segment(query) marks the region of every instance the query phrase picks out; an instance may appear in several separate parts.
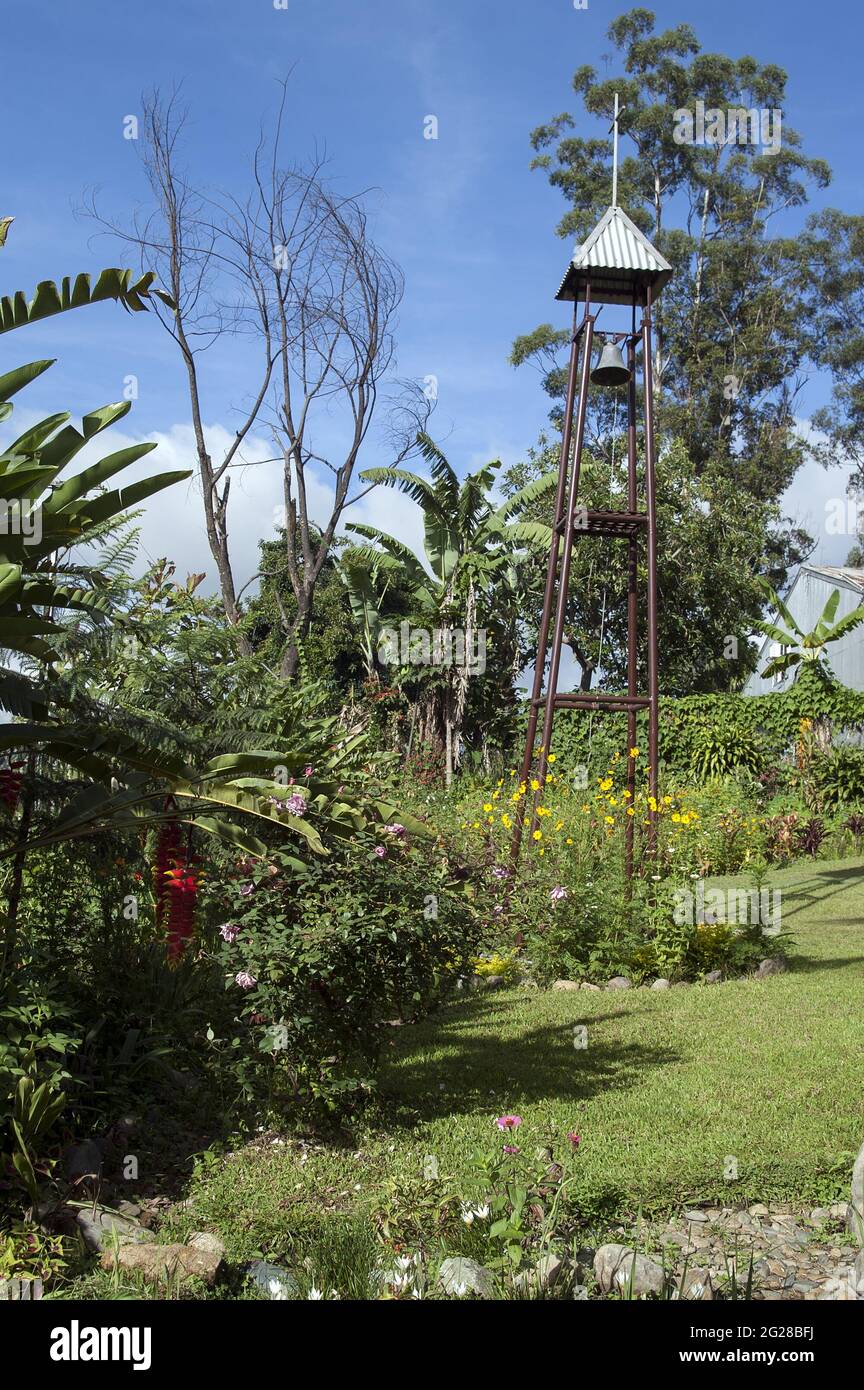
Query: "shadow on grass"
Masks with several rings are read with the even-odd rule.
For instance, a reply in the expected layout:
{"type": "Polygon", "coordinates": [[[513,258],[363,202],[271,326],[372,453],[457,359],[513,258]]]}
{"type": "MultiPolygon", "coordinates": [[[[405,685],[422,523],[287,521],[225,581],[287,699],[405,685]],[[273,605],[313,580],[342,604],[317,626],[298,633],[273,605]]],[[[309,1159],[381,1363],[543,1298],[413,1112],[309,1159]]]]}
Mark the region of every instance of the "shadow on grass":
{"type": "MultiPolygon", "coordinates": [[[[796,883],[783,895],[791,900],[788,907],[784,905],[783,915],[787,921],[803,914],[809,915],[814,905],[822,906],[832,899],[852,888],[861,888],[864,877],[861,866],[815,871],[800,883],[796,883]]],[[[819,912],[818,916],[823,917],[825,912],[819,912]]],[[[856,926],[861,919],[855,919],[856,926]]]]}
{"type": "Polygon", "coordinates": [[[488,1112],[489,1106],[556,1099],[580,1104],[602,1090],[625,1089],[636,1083],[646,1069],[679,1061],[680,1054],[664,1046],[596,1040],[598,1026],[620,1014],[578,1015],[567,1021],[518,1028],[512,998],[474,1000],[449,1008],[405,1032],[386,1061],[380,1082],[383,1101],[410,1106],[415,1115],[409,1120],[488,1112]],[[587,1047],[576,1030],[587,1029],[587,1047]]]}

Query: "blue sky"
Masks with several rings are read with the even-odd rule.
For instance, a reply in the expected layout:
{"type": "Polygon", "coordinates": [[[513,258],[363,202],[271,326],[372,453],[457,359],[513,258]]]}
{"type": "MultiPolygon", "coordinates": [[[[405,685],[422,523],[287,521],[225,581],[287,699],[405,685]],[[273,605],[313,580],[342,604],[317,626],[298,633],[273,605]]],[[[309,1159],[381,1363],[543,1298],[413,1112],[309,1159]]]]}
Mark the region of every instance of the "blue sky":
{"type": "MultiPolygon", "coordinates": [[[[530,173],[529,130],[561,110],[579,110],[569,87],[574,68],[589,61],[603,73],[607,23],[630,6],[590,0],[586,11],[565,0],[293,0],[282,10],[268,0],[160,0],[133,6],[97,0],[72,5],[30,0],[5,14],[7,143],[1,212],[17,217],[1,262],[3,291],[120,261],[118,250],[93,238],[93,227],[75,214],[86,188],[97,185],[104,208],[124,214],[145,194],[134,143],[123,138],[123,117],[139,112],[141,89],[181,82],[193,116],[188,159],[200,183],[240,185],[260,121],[275,109],[278,79],[290,73],[286,150],[298,158],[326,149],[331,176],[345,193],[368,187],[377,239],[404,269],[407,287],[398,332],[398,373],[405,377],[438,376],[440,399],[434,427],[460,471],[496,455],[514,463],[536,439],[549,407],[530,366],[515,372],[506,361],[513,337],[546,320],[565,324],[568,310],[553,299],[570,250],[553,232],[565,204],[540,173],[530,173]],[[431,113],[439,119],[439,139],[423,139],[423,121],[431,113]]],[[[657,0],[658,27],[690,21],[705,48],[777,63],[790,72],[785,120],[801,133],[808,153],[826,158],[834,169],[834,184],[812,202],[861,212],[859,120],[849,119],[860,88],[861,10],[852,0],[730,0],[714,5],[657,0]]],[[[180,365],[163,333],[147,315],[129,318],[112,306],[67,316],[8,338],[3,365],[41,355],[59,356],[57,368],[20,398],[22,415],[66,407],[77,413],[120,396],[125,375],[138,376],[139,398],[116,438],[157,436],[164,467],[184,463],[188,452],[188,410],[180,365]]],[[[211,568],[196,496],[188,489],[153,502],[144,537],[149,554],[171,554],[180,569],[211,568]]],[[[271,533],[278,482],[258,469],[239,490],[236,520],[238,579],[251,572],[257,536],[271,533]]],[[[215,431],[232,432],[241,362],[228,351],[208,371],[206,418],[215,431]]],[[[814,533],[822,527],[822,498],[842,493],[841,475],[807,475],[793,486],[791,506],[814,533]]],[[[419,535],[409,502],[375,494],[362,511],[413,542],[419,535]]],[[[823,535],[815,559],[838,564],[849,543],[823,535]]],[[[807,396],[808,407],[825,398],[825,384],[816,381],[807,396]]],[[[375,440],[364,464],[388,461],[375,440]]]]}

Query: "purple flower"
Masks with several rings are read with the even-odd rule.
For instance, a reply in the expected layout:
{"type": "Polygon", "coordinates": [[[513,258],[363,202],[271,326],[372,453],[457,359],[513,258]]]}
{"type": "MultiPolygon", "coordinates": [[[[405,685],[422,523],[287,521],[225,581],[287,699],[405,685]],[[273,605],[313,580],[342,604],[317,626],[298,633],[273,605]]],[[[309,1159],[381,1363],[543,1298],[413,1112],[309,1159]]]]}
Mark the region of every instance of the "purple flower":
{"type": "Polygon", "coordinates": [[[380,845],[374,848],[373,853],[376,856],[380,858],[385,858],[387,853],[385,847],[380,845]]]}
{"type": "Polygon", "coordinates": [[[516,1155],[520,1152],[518,1146],[508,1144],[503,1146],[503,1153],[506,1155],[516,1155]]]}
{"type": "Polygon", "coordinates": [[[579,1135],[575,1132],[571,1132],[566,1136],[574,1151],[580,1145],[581,1139],[579,1135]]]}
{"type": "Polygon", "coordinates": [[[406,834],[406,830],[405,826],[399,823],[392,823],[384,826],[383,830],[388,833],[398,837],[402,837],[406,834]]]}
{"type": "Polygon", "coordinates": [[[237,924],[225,923],[219,927],[220,934],[225,941],[232,944],[236,939],[240,932],[240,928],[237,924]]]}
{"type": "Polygon", "coordinates": [[[566,887],[561,886],[557,886],[551,890],[550,897],[553,903],[567,899],[569,895],[566,887]]]}
{"type": "Polygon", "coordinates": [[[301,817],[305,815],[306,811],[306,802],[304,797],[300,793],[295,793],[286,800],[283,804],[283,809],[293,816],[301,817]]]}
{"type": "Polygon", "coordinates": [[[314,769],[312,765],[307,765],[304,769],[303,776],[307,778],[311,777],[313,775],[314,769]]]}
{"type": "Polygon", "coordinates": [[[242,896],[250,896],[254,890],[254,883],[250,882],[241,885],[239,891],[242,896]]]}
{"type": "Polygon", "coordinates": [[[505,879],[509,877],[509,871],[505,868],[501,866],[495,866],[492,870],[493,877],[500,879],[505,879]]]}
{"type": "Polygon", "coordinates": [[[235,983],[243,989],[247,990],[255,986],[257,982],[256,978],[246,971],[241,971],[236,974],[235,979],[235,983]]]}

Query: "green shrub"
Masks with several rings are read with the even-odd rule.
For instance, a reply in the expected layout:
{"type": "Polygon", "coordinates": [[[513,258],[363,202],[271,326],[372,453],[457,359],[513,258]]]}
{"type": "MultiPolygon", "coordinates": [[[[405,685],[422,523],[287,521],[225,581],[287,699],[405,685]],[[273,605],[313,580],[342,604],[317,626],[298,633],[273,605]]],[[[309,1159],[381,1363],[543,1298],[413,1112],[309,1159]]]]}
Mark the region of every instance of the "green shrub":
{"type": "Polygon", "coordinates": [[[279,849],[262,865],[242,864],[231,888],[210,890],[230,920],[221,926],[218,958],[236,1014],[232,1037],[211,1038],[220,1065],[232,1064],[246,1096],[267,1083],[274,1099],[336,1107],[371,1089],[390,1020],[417,1018],[434,1005],[470,968],[479,944],[479,920],[467,898],[450,883],[447,861],[429,845],[413,846],[401,826],[381,827],[377,836],[366,832],[325,859],[315,859],[301,878],[287,866],[279,849]]]}
{"type": "Polygon", "coordinates": [[[837,746],[829,754],[814,759],[811,770],[811,775],[821,803],[828,809],[864,807],[864,750],[846,746],[837,746]]]}

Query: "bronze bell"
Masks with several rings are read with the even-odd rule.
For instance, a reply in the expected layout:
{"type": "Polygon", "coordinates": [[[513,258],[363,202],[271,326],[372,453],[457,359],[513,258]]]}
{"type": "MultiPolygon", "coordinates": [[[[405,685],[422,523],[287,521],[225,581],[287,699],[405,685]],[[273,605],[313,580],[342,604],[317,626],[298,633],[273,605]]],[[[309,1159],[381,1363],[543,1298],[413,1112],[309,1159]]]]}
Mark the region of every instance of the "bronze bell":
{"type": "Polygon", "coordinates": [[[604,387],[625,385],[630,379],[630,373],[624,362],[621,349],[618,343],[606,341],[603,346],[600,358],[597,365],[591,373],[591,379],[594,384],[604,387]]]}

